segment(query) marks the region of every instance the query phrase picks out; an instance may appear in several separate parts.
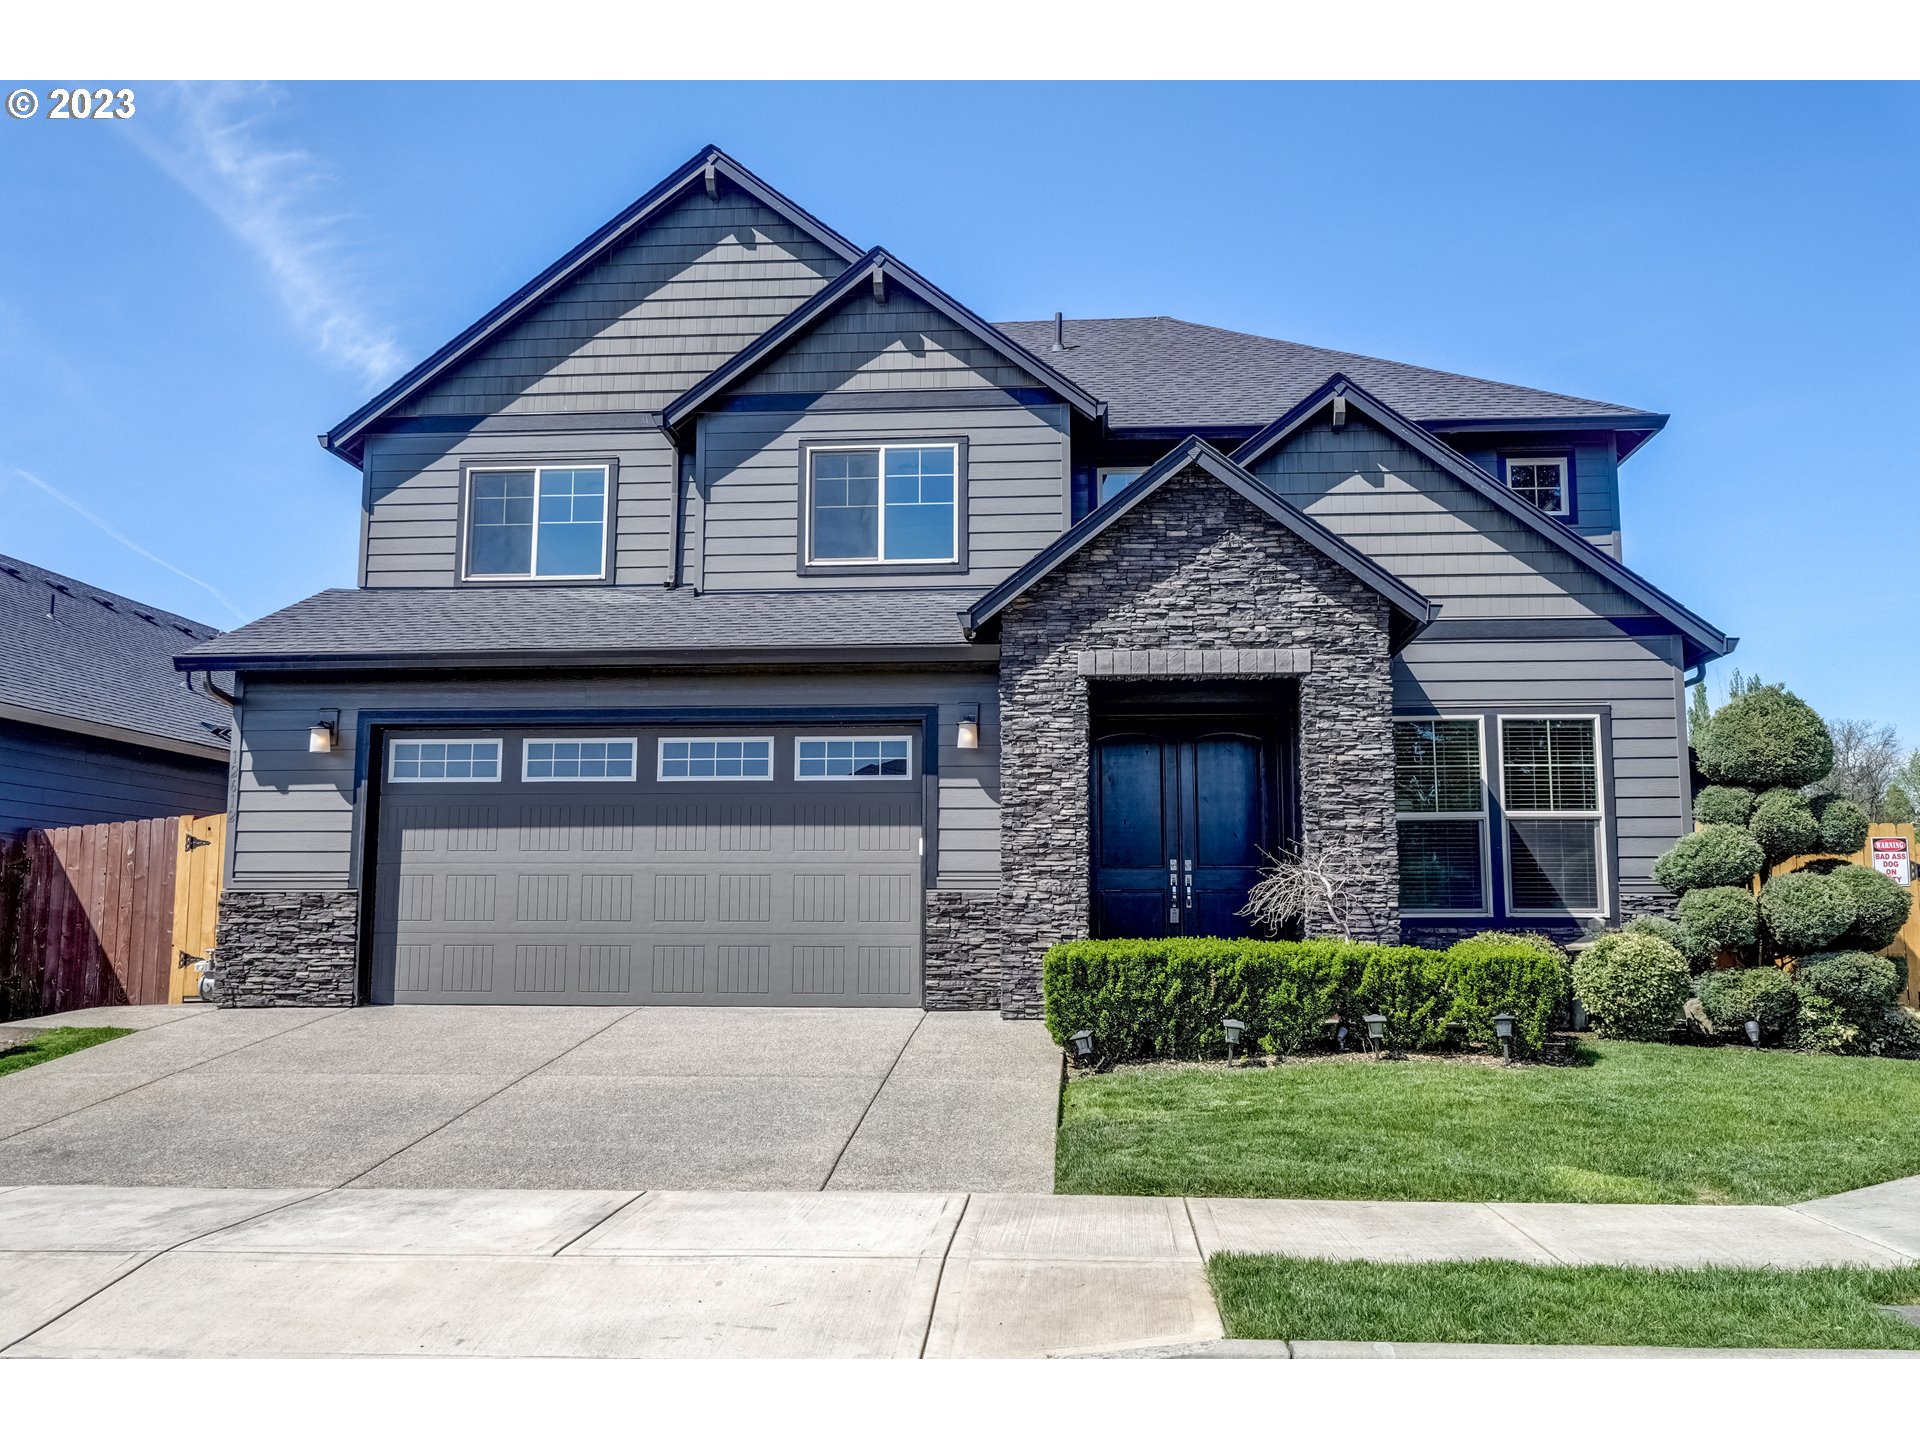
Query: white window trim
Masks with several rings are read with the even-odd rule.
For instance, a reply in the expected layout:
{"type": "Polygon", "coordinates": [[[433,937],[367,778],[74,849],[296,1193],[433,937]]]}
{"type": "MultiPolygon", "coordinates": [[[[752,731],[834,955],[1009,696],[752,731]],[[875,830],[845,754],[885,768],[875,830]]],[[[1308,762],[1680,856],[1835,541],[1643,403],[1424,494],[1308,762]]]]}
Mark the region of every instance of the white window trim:
{"type": "Polygon", "coordinates": [[[1476,812],[1396,812],[1396,827],[1401,819],[1418,821],[1471,820],[1479,824],[1481,908],[1474,909],[1440,910],[1402,910],[1403,917],[1417,919],[1490,918],[1494,915],[1491,867],[1491,807],[1488,789],[1488,761],[1485,714],[1475,712],[1470,714],[1394,714],[1393,723],[1416,723],[1442,721],[1474,723],[1476,729],[1481,785],[1481,809],[1476,812]]]}
{"type": "Polygon", "coordinates": [[[460,572],[462,580],[546,582],[606,579],[608,536],[613,517],[612,475],[610,466],[602,462],[551,462],[519,464],[500,463],[468,467],[465,473],[460,544],[460,572]],[[564,575],[543,575],[538,573],[539,513],[543,472],[560,470],[599,470],[603,479],[600,566],[596,572],[564,575]],[[535,477],[534,510],[528,573],[475,572],[468,568],[474,503],[472,490],[474,476],[518,472],[532,471],[535,477]]]}
{"type": "Polygon", "coordinates": [[[1571,455],[1551,453],[1546,454],[1516,454],[1502,457],[1502,477],[1508,488],[1518,496],[1511,479],[1511,466],[1518,464],[1556,463],[1561,467],[1562,483],[1560,489],[1560,508],[1550,510],[1535,506],[1542,514],[1557,518],[1568,518],[1572,516],[1573,486],[1573,468],[1571,455]]]}
{"type": "Polygon", "coordinates": [[[954,565],[959,562],[962,483],[958,443],[937,442],[891,442],[812,444],[805,448],[803,497],[806,540],[805,564],[809,567],[924,566],[954,565]],[[886,452],[897,449],[927,450],[944,448],[954,456],[953,522],[948,557],[890,558],[886,556],[886,452]],[[872,451],[879,452],[878,504],[876,546],[879,554],[872,558],[816,558],[813,495],[815,478],[813,456],[823,453],[845,453],[872,451]]]}
{"type": "Polygon", "coordinates": [[[473,784],[500,783],[504,772],[503,741],[498,738],[457,735],[408,735],[391,738],[387,744],[387,782],[397,784],[473,784]],[[452,743],[491,746],[495,757],[495,774],[490,777],[460,776],[398,776],[394,774],[400,746],[420,743],[452,743]]]}
{"type": "Polygon", "coordinates": [[[538,735],[524,737],[520,740],[522,757],[521,782],[531,784],[587,784],[630,783],[637,779],[638,763],[638,738],[632,736],[573,735],[538,735]],[[625,776],[532,776],[529,772],[530,761],[529,746],[542,743],[569,744],[589,743],[626,744],[633,748],[631,773],[625,776]]]}
{"type": "Polygon", "coordinates": [[[1503,897],[1506,915],[1515,918],[1551,917],[1604,918],[1610,914],[1610,870],[1607,839],[1607,777],[1604,737],[1599,715],[1592,713],[1527,713],[1499,713],[1494,717],[1500,741],[1500,795],[1503,830],[1503,897]],[[1508,720],[1523,721],[1577,720],[1589,723],[1594,733],[1596,809],[1588,811],[1556,810],[1515,810],[1507,807],[1505,787],[1506,744],[1503,724],[1508,720]],[[1513,904],[1512,881],[1513,844],[1504,828],[1508,819],[1590,819],[1596,823],[1596,883],[1597,907],[1589,909],[1520,909],[1513,904]]]}
{"type": "Polygon", "coordinates": [[[794,740],[794,779],[806,783],[836,783],[888,781],[898,783],[915,779],[917,775],[914,740],[911,735],[896,734],[884,735],[836,735],[814,735],[796,736],[794,740]],[[800,748],[803,743],[829,741],[904,741],[907,748],[907,773],[903,775],[833,775],[803,776],[800,772],[800,748]]]}
{"type": "Polygon", "coordinates": [[[669,784],[688,783],[763,783],[772,781],[777,749],[775,737],[763,735],[663,735],[656,740],[656,782],[669,784]],[[666,745],[670,743],[761,743],[767,746],[768,774],[761,776],[669,776],[664,773],[666,745]]]}
{"type": "Polygon", "coordinates": [[[1106,480],[1110,475],[1125,474],[1137,479],[1146,472],[1147,466],[1113,466],[1096,468],[1093,504],[1095,510],[1108,501],[1104,493],[1106,480]]]}

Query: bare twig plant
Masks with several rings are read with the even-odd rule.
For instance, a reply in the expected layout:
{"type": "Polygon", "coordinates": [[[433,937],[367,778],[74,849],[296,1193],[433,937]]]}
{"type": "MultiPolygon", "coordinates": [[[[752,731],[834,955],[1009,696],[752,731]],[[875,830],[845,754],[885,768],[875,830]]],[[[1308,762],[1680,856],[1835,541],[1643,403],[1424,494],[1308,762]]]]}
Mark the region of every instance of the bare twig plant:
{"type": "Polygon", "coordinates": [[[1265,853],[1261,879],[1250,890],[1247,904],[1237,913],[1276,934],[1297,919],[1308,935],[1331,935],[1352,939],[1352,923],[1368,891],[1376,891],[1384,881],[1376,859],[1357,843],[1337,841],[1297,844],[1278,855],[1265,853]]]}

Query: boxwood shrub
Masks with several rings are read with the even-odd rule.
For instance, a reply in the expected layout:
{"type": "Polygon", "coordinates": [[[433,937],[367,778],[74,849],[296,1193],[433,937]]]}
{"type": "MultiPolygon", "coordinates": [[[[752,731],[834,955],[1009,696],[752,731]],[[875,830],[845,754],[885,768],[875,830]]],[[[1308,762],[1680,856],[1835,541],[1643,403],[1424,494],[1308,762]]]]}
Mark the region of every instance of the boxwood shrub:
{"type": "Polygon", "coordinates": [[[1805,956],[1796,966],[1795,977],[1802,991],[1830,1002],[1847,1022],[1868,1031],[1880,1023],[1899,992],[1898,974],[1892,962],[1881,956],[1855,951],[1838,951],[1805,956]]]}
{"type": "Polygon", "coordinates": [[[1812,799],[1809,806],[1818,823],[1820,837],[1819,848],[1831,854],[1842,855],[1853,853],[1865,848],[1870,831],[1869,818],[1866,812],[1853,801],[1835,794],[1823,794],[1812,799]]]}
{"type": "Polygon", "coordinates": [[[1799,1009],[1799,996],[1788,975],[1769,965],[1711,972],[1701,978],[1697,989],[1702,1008],[1717,1030],[1730,1032],[1730,1038],[1738,1039],[1746,1020],[1758,1020],[1764,1034],[1777,1036],[1790,1031],[1799,1009]]]}
{"type": "Polygon", "coordinates": [[[1789,954],[1802,955],[1829,948],[1853,926],[1856,916],[1855,904],[1844,883],[1810,869],[1771,876],[1762,888],[1759,899],[1759,911],[1766,928],[1780,948],[1789,954]]]}
{"type": "Polygon", "coordinates": [[[1655,936],[1643,933],[1614,932],[1601,936],[1573,963],[1573,987],[1602,1037],[1662,1041],[1681,1023],[1685,1004],[1694,995],[1686,960],[1678,949],[1655,936]]]}
{"type": "Polygon", "coordinates": [[[1387,1016],[1389,1042],[1406,1049],[1431,1049],[1447,1041],[1450,1024],[1463,1025],[1469,1037],[1492,1041],[1492,1016],[1504,1010],[1516,1016],[1517,1050],[1534,1054],[1544,1040],[1565,992],[1564,964],[1549,948],[1509,938],[1464,940],[1447,951],[1324,940],[1296,942],[1213,939],[1077,941],[1052,947],[1042,963],[1045,1016],[1051,1035],[1065,1047],[1080,1029],[1091,1031],[1103,1060],[1215,1058],[1223,1053],[1222,1020],[1230,1015],[1246,1022],[1245,1044],[1266,1054],[1290,1055],[1331,1041],[1333,1016],[1344,1018],[1356,1040],[1365,1033],[1359,1017],[1372,1012],[1387,1016]]]}
{"type": "Polygon", "coordinates": [[[1806,798],[1796,790],[1776,788],[1761,795],[1754,809],[1748,828],[1760,844],[1768,860],[1777,862],[1792,856],[1815,852],[1820,846],[1821,828],[1806,798]]]}
{"type": "Polygon", "coordinates": [[[1825,777],[1832,769],[1834,753],[1831,735],[1821,718],[1801,700],[1780,686],[1761,686],[1733,699],[1713,715],[1711,723],[1696,749],[1701,770],[1709,783],[1752,786],[1757,789],[1806,786],[1825,777]]]}
{"type": "Polygon", "coordinates": [[[1692,890],[1682,896],[1679,905],[1681,935],[1680,947],[1690,961],[1697,965],[1710,961],[1723,949],[1740,949],[1754,945],[1757,941],[1758,921],[1757,901],[1751,891],[1741,885],[1692,890]]]}
{"type": "Polygon", "coordinates": [[[1876,951],[1891,945],[1905,924],[1912,906],[1912,897],[1908,889],[1876,870],[1847,861],[1814,862],[1806,868],[1824,874],[1845,892],[1853,904],[1855,915],[1852,926],[1838,939],[1837,948],[1864,951],[1876,951]]]}
{"type": "Polygon", "coordinates": [[[1718,824],[1745,826],[1751,817],[1756,801],[1755,792],[1742,786],[1711,785],[1702,788],[1694,798],[1693,816],[1701,825],[1718,824]]]}

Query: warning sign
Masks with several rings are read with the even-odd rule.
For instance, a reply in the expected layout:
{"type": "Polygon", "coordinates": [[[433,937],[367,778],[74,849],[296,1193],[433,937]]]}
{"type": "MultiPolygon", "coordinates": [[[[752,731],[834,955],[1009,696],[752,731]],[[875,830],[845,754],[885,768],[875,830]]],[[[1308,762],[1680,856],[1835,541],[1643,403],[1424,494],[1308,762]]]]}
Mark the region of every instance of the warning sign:
{"type": "Polygon", "coordinates": [[[1911,861],[1908,838],[1900,836],[1887,837],[1871,837],[1871,851],[1872,867],[1902,885],[1911,884],[1911,861]]]}

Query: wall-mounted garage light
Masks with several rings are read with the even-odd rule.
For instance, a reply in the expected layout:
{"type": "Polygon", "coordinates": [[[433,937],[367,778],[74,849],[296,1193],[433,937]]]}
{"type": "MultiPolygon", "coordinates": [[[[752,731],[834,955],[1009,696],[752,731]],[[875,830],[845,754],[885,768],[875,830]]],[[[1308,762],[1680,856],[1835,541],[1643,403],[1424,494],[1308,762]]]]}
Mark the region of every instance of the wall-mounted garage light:
{"type": "Polygon", "coordinates": [[[968,750],[976,750],[980,747],[981,729],[980,706],[976,703],[962,705],[958,724],[956,744],[959,749],[968,750]]]}
{"type": "Polygon", "coordinates": [[[331,753],[338,746],[339,713],[338,709],[325,709],[320,712],[320,719],[309,728],[309,753],[324,754],[331,753]]]}

